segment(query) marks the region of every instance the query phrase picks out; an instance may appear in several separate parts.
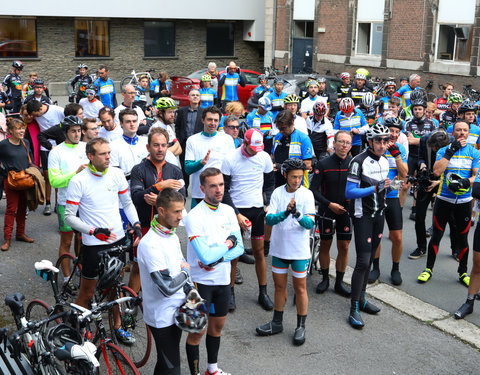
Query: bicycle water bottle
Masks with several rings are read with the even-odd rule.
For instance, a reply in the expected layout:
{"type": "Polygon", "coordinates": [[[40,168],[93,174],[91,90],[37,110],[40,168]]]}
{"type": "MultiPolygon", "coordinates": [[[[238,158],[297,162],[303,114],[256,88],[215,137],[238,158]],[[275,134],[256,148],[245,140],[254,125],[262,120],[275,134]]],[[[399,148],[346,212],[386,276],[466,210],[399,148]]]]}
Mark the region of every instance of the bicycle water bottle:
{"type": "Polygon", "coordinates": [[[244,232],[244,236],[243,234],[245,240],[250,240],[251,238],[251,234],[252,222],[247,219],[245,222],[247,226],[247,228],[244,232]]]}

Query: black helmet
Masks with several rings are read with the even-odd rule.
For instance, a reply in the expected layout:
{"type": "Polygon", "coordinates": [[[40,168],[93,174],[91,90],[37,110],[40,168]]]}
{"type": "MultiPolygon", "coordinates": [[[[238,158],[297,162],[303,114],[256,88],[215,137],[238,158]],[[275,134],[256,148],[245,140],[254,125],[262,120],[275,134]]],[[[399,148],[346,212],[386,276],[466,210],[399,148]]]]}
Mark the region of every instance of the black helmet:
{"type": "Polygon", "coordinates": [[[267,79],[265,74],[260,74],[258,77],[258,81],[266,80],[267,79]]]}
{"type": "Polygon", "coordinates": [[[101,265],[100,264],[99,275],[100,275],[97,284],[97,290],[105,290],[112,286],[118,279],[120,277],[124,267],[124,263],[116,257],[111,257],[106,255],[101,265]]]}
{"type": "Polygon", "coordinates": [[[282,174],[284,174],[290,171],[295,170],[305,170],[307,169],[306,165],[303,160],[296,158],[289,158],[282,163],[281,170],[282,174]]]}
{"type": "Polygon", "coordinates": [[[411,103],[414,101],[418,100],[422,100],[425,101],[424,93],[420,90],[413,90],[410,95],[410,99],[411,103]]]}
{"type": "Polygon", "coordinates": [[[45,83],[43,79],[38,78],[34,80],[33,83],[34,86],[38,85],[39,86],[44,86],[45,83]]]}
{"type": "Polygon", "coordinates": [[[85,88],[85,94],[87,95],[91,94],[96,95],[97,91],[97,87],[93,84],[88,84],[85,88]]]}
{"type": "Polygon", "coordinates": [[[47,342],[51,350],[58,349],[64,347],[66,343],[81,345],[83,341],[81,334],[77,330],[66,324],[63,323],[51,328],[50,328],[47,334],[47,342]]]}
{"type": "Polygon", "coordinates": [[[427,107],[426,102],[422,99],[417,99],[412,101],[411,102],[411,107],[413,110],[413,107],[417,106],[421,106],[425,108],[427,107]]]}
{"type": "Polygon", "coordinates": [[[401,119],[397,117],[391,116],[384,119],[384,125],[389,128],[392,127],[398,128],[401,132],[403,129],[403,124],[401,119]]]}
{"type": "Polygon", "coordinates": [[[409,81],[408,77],[405,76],[401,76],[399,79],[399,81],[409,81]]]}
{"type": "Polygon", "coordinates": [[[15,60],[14,62],[13,60],[12,67],[13,67],[17,69],[22,70],[24,66],[23,67],[23,63],[19,60],[15,60]]]}
{"type": "Polygon", "coordinates": [[[474,111],[475,113],[476,109],[475,104],[469,100],[464,100],[458,109],[457,112],[458,114],[462,114],[470,111],[474,111]]]}
{"type": "Polygon", "coordinates": [[[60,124],[61,129],[66,133],[69,129],[70,127],[75,126],[82,126],[83,124],[83,122],[79,117],[72,115],[65,117],[60,124]]]}
{"type": "Polygon", "coordinates": [[[78,65],[78,69],[84,68],[88,70],[88,65],[83,63],[81,63],[78,65]]]}

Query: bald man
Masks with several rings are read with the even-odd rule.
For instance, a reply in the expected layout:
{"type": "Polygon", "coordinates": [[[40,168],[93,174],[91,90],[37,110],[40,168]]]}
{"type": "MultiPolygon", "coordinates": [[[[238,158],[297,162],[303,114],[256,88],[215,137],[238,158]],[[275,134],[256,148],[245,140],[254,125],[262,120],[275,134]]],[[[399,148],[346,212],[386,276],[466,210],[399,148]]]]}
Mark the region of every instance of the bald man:
{"type": "Polygon", "coordinates": [[[222,73],[220,77],[219,83],[218,83],[222,90],[221,98],[222,104],[222,108],[225,109],[226,104],[232,101],[238,101],[238,85],[245,88],[246,82],[245,77],[237,66],[235,62],[231,61],[226,68],[226,72],[222,73]]]}

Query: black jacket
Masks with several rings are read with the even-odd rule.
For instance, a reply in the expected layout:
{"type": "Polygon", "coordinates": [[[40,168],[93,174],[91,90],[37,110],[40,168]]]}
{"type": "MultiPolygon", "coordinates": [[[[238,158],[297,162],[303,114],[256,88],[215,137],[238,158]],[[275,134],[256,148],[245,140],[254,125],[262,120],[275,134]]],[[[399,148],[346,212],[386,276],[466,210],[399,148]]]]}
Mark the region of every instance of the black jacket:
{"type": "Polygon", "coordinates": [[[44,147],[48,150],[52,150],[52,145],[49,141],[49,140],[53,140],[55,141],[57,145],[65,141],[65,134],[63,130],[61,129],[60,125],[55,125],[44,131],[40,132],[37,136],[38,141],[40,145],[44,147]]]}
{"type": "MultiPolygon", "coordinates": [[[[170,179],[183,180],[183,172],[176,166],[167,162],[162,166],[161,174],[159,175],[156,167],[149,159],[145,158],[138,164],[133,167],[130,177],[130,189],[133,202],[137,210],[140,222],[142,227],[149,227],[151,221],[155,213],[154,206],[147,204],[143,196],[152,192],[157,195],[159,191],[155,184],[161,181],[170,179]]],[[[183,187],[178,191],[185,197],[186,195],[185,187],[183,187]]]]}
{"type": "MultiPolygon", "coordinates": [[[[183,149],[185,149],[186,142],[188,137],[187,136],[187,125],[189,105],[178,109],[176,118],[175,123],[175,133],[178,140],[183,149]]],[[[203,109],[199,106],[197,110],[197,116],[195,124],[194,134],[201,132],[204,128],[202,121],[202,117],[203,109]]]]}

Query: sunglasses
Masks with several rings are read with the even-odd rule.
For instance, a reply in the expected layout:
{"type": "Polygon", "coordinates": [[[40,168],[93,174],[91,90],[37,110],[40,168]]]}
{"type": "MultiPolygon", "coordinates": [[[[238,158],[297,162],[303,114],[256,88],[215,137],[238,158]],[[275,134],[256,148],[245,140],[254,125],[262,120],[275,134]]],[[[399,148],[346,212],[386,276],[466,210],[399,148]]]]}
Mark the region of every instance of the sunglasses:
{"type": "Polygon", "coordinates": [[[388,143],[390,139],[390,137],[375,137],[373,140],[377,143],[388,143]]]}
{"type": "Polygon", "coordinates": [[[234,126],[228,125],[227,128],[234,130],[239,130],[240,126],[234,126]]]}

